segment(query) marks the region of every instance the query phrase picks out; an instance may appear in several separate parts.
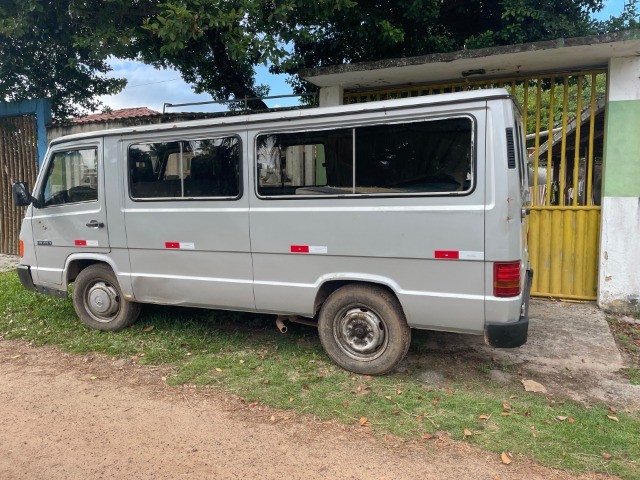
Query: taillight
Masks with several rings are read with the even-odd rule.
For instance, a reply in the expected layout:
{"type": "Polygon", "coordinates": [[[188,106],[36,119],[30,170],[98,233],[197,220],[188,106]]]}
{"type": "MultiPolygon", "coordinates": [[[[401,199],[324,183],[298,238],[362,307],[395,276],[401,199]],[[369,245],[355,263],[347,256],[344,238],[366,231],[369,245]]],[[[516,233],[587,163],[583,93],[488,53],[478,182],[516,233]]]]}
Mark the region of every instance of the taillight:
{"type": "Polygon", "coordinates": [[[499,297],[509,297],[518,296],[520,293],[520,261],[515,261],[513,262],[508,262],[494,263],[494,296],[499,297]]]}
{"type": "Polygon", "coordinates": [[[24,257],[24,242],[21,240],[19,240],[19,252],[20,258],[24,257]]]}

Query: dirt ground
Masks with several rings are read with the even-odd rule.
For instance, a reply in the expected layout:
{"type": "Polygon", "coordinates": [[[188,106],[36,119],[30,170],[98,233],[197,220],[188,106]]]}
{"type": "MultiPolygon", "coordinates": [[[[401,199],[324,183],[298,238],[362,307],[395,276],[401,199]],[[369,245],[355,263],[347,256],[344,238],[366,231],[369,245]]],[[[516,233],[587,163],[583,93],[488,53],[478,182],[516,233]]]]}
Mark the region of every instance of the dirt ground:
{"type": "MultiPolygon", "coordinates": [[[[191,387],[175,388],[165,385],[166,369],[135,365],[99,355],[77,356],[65,354],[53,348],[34,348],[23,342],[2,340],[0,344],[0,478],[5,480],[44,478],[54,479],[121,478],[156,479],[164,478],[269,479],[408,479],[412,478],[539,479],[574,478],[565,473],[537,466],[527,459],[516,456],[510,465],[502,465],[498,455],[481,451],[464,443],[447,440],[404,441],[391,437],[377,437],[365,427],[346,427],[332,422],[322,423],[312,417],[245,404],[243,400],[206,389],[197,391],[191,387]]],[[[605,478],[593,475],[580,478],[605,478]]]]}

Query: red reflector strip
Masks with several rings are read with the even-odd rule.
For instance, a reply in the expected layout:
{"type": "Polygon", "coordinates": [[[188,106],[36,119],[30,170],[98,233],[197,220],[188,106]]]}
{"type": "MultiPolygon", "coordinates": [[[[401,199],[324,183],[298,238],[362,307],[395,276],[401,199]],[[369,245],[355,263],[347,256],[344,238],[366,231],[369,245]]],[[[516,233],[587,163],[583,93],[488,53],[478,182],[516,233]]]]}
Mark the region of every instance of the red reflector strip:
{"type": "Polygon", "coordinates": [[[436,259],[459,259],[459,251],[449,251],[441,250],[439,251],[435,251],[434,254],[436,259]]]}
{"type": "Polygon", "coordinates": [[[85,240],[75,240],[75,246],[85,246],[87,245],[87,241],[85,240]]]}
{"type": "Polygon", "coordinates": [[[290,252],[293,253],[309,253],[309,246],[305,245],[291,245],[290,248],[290,252]]]}
{"type": "Polygon", "coordinates": [[[170,249],[179,249],[180,247],[180,246],[179,242],[165,242],[165,248],[170,249]]]}

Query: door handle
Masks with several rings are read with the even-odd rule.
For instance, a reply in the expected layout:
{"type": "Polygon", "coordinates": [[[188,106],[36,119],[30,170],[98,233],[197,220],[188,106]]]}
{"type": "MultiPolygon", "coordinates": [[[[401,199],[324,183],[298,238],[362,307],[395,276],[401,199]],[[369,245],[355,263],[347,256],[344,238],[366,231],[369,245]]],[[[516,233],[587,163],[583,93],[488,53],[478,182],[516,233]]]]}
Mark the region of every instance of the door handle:
{"type": "Polygon", "coordinates": [[[91,220],[90,222],[86,224],[87,227],[92,228],[103,228],[105,223],[99,222],[96,220],[91,220]]]}

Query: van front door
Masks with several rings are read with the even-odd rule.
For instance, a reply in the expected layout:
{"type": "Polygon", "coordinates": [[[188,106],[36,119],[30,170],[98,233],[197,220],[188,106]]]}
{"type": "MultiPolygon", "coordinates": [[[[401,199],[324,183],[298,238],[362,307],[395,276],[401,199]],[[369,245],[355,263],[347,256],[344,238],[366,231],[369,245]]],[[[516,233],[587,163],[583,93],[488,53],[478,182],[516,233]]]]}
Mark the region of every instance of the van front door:
{"type": "Polygon", "coordinates": [[[50,153],[44,167],[46,172],[36,189],[36,195],[39,201],[38,209],[34,206],[32,224],[37,261],[36,273],[39,283],[57,285],[62,284],[62,275],[67,257],[80,250],[95,253],[106,253],[110,251],[104,199],[104,186],[102,171],[102,142],[93,140],[89,143],[59,146],[50,153]]]}

